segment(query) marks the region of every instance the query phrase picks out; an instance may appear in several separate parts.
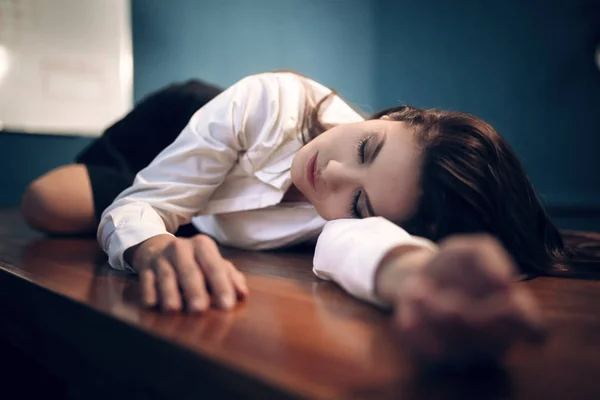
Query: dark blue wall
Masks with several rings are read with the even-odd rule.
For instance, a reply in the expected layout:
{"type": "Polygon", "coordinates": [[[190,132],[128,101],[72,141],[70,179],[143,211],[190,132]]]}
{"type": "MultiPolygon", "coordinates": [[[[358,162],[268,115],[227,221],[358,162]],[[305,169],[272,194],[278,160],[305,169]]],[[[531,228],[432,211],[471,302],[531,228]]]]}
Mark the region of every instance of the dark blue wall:
{"type": "Polygon", "coordinates": [[[600,163],[597,158],[600,147],[600,72],[594,62],[595,47],[600,44],[600,1],[546,1],[514,0],[462,1],[459,8],[456,2],[421,0],[417,2],[403,1],[381,1],[387,5],[378,9],[376,15],[378,30],[376,97],[378,106],[404,101],[423,107],[438,107],[470,112],[490,122],[513,146],[522,159],[535,185],[549,204],[600,206],[600,163]]]}
{"type": "Polygon", "coordinates": [[[376,101],[374,94],[374,78],[376,74],[376,44],[377,28],[374,18],[376,8],[371,0],[324,1],[320,0],[180,0],[174,1],[152,0],[134,0],[132,12],[135,68],[135,97],[139,98],[150,90],[176,80],[181,80],[196,76],[223,86],[228,86],[246,75],[277,69],[295,69],[343,92],[348,99],[361,105],[368,105],[376,101]]]}
{"type": "MultiPolygon", "coordinates": [[[[409,1],[379,0],[253,0],[132,0],[132,12],[135,68],[134,83],[136,100],[167,83],[197,77],[225,86],[248,74],[280,68],[294,69],[337,89],[344,97],[368,111],[404,102],[419,106],[447,108],[470,112],[489,121],[509,140],[523,160],[536,186],[550,206],[600,206],[600,163],[595,156],[600,143],[597,120],[600,116],[600,72],[594,67],[593,48],[600,43],[600,15],[596,0],[556,1],[510,0],[445,2],[434,0],[409,1]]],[[[81,138],[17,135],[0,135],[0,156],[5,172],[0,177],[0,205],[15,205],[26,183],[49,168],[68,162],[90,140],[81,138]]],[[[600,229],[597,222],[565,221],[562,226],[600,229]]]]}
{"type": "Polygon", "coordinates": [[[71,162],[77,153],[90,142],[90,139],[81,137],[0,133],[0,178],[0,207],[15,207],[19,202],[21,194],[29,182],[45,172],[60,165],[71,162]]]}

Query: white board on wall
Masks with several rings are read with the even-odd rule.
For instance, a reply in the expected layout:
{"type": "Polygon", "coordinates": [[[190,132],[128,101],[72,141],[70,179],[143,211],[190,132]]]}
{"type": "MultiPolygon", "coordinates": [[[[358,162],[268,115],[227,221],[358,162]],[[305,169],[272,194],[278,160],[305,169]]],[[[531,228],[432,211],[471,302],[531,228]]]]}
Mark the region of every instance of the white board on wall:
{"type": "Polygon", "coordinates": [[[131,38],[130,5],[128,0],[0,0],[0,130],[15,132],[97,136],[111,123],[128,112],[132,105],[133,64],[131,38]]]}

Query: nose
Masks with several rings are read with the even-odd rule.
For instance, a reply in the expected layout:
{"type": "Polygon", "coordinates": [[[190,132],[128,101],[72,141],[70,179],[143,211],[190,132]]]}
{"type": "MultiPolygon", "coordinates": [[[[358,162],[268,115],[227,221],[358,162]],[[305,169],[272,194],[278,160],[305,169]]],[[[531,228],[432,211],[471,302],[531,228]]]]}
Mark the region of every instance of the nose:
{"type": "Polygon", "coordinates": [[[341,163],[334,160],[330,160],[323,170],[321,176],[327,188],[333,191],[341,191],[349,187],[356,187],[359,183],[359,176],[358,172],[348,167],[341,163]]]}

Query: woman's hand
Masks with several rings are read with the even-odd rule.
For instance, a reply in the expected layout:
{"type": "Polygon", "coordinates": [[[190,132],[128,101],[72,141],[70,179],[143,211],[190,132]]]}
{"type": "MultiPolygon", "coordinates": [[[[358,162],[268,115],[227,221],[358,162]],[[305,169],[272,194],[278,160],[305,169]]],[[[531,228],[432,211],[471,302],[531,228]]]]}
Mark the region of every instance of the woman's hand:
{"type": "Polygon", "coordinates": [[[149,307],[160,305],[163,311],[177,311],[183,309],[184,301],[189,312],[200,312],[209,308],[211,297],[216,305],[223,309],[231,309],[237,300],[247,296],[248,290],[244,275],[230,262],[222,257],[214,240],[207,235],[199,234],[191,238],[178,238],[168,235],[161,235],[151,238],[128,250],[125,256],[135,270],[139,273],[142,291],[142,302],[149,307]]]}
{"type": "Polygon", "coordinates": [[[504,355],[513,343],[520,340],[537,341],[543,337],[540,314],[534,299],[525,287],[514,283],[516,268],[511,258],[498,241],[488,236],[463,236],[449,239],[441,244],[439,253],[428,260],[422,268],[413,271],[399,287],[395,301],[395,324],[408,348],[418,360],[428,365],[450,364],[462,366],[480,362],[495,361],[504,355]]]}

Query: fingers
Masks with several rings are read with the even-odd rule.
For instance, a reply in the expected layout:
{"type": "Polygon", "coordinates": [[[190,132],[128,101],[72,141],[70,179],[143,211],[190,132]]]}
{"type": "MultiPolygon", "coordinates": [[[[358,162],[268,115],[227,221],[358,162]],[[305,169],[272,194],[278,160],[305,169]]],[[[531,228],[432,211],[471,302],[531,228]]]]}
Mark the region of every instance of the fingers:
{"type": "Polygon", "coordinates": [[[541,342],[546,337],[546,330],[542,322],[538,307],[530,293],[522,287],[513,287],[508,291],[491,296],[487,299],[477,301],[472,303],[465,314],[465,318],[468,324],[480,334],[478,338],[483,343],[489,346],[516,341],[522,339],[531,343],[541,342]]]}
{"type": "Polygon", "coordinates": [[[516,318],[519,323],[523,338],[530,343],[540,343],[544,341],[548,334],[548,330],[542,319],[540,309],[531,293],[523,287],[518,287],[513,291],[512,298],[512,304],[515,311],[516,318]]]}
{"type": "Polygon", "coordinates": [[[234,267],[230,271],[230,277],[235,289],[238,299],[245,299],[248,295],[249,290],[246,281],[245,275],[234,267]]]}
{"type": "Polygon", "coordinates": [[[143,270],[140,274],[140,281],[142,292],[142,300],[143,304],[147,307],[153,307],[157,305],[158,299],[157,293],[155,285],[156,283],[155,278],[155,274],[153,270],[147,268],[143,270]]]}
{"type": "Polygon", "coordinates": [[[245,298],[249,292],[244,275],[234,267],[232,263],[222,258],[216,244],[212,239],[204,235],[199,235],[191,239],[179,239],[170,243],[154,258],[149,261],[149,265],[140,270],[140,280],[143,304],[149,307],[160,305],[163,311],[177,311],[182,309],[185,302],[189,312],[201,312],[209,308],[210,304],[209,288],[211,291],[216,305],[223,309],[231,309],[235,304],[237,300],[245,298]]]}
{"type": "Polygon", "coordinates": [[[194,253],[191,247],[185,243],[186,242],[181,241],[174,245],[169,258],[171,259],[176,269],[178,281],[185,299],[188,311],[193,312],[201,312],[209,308],[210,302],[205,281],[200,269],[195,260],[194,253]]]}
{"type": "Polygon", "coordinates": [[[217,305],[221,308],[226,310],[232,308],[236,302],[236,292],[229,271],[233,267],[230,262],[222,258],[216,245],[211,239],[202,235],[199,235],[192,239],[194,242],[194,253],[197,261],[205,275],[207,281],[217,305]]]}
{"type": "Polygon", "coordinates": [[[405,343],[409,346],[408,350],[414,355],[422,361],[431,363],[442,357],[442,344],[438,336],[439,332],[431,328],[416,304],[407,302],[400,307],[397,311],[399,314],[399,326],[405,343]]]}
{"type": "Polygon", "coordinates": [[[402,336],[408,340],[414,354],[421,356],[421,360],[437,363],[447,363],[463,365],[482,360],[498,360],[516,342],[522,339],[529,341],[541,341],[545,333],[539,311],[533,297],[527,290],[512,283],[516,268],[512,259],[497,240],[487,236],[461,236],[443,242],[437,257],[431,261],[404,283],[397,299],[397,323],[402,336]]]}
{"type": "Polygon", "coordinates": [[[156,273],[158,292],[160,299],[160,303],[163,311],[176,311],[181,310],[182,306],[181,298],[177,281],[177,276],[175,271],[169,262],[166,259],[160,258],[156,260],[156,265],[155,269],[156,273]]]}
{"type": "Polygon", "coordinates": [[[482,298],[492,291],[506,289],[511,283],[516,271],[514,263],[509,255],[497,240],[489,236],[483,235],[475,236],[459,236],[448,239],[441,244],[439,255],[428,267],[431,277],[442,287],[452,287],[461,286],[472,295],[482,298]]]}
{"type": "Polygon", "coordinates": [[[431,325],[431,322],[426,319],[427,312],[425,310],[427,297],[435,296],[434,287],[428,281],[417,276],[414,276],[405,282],[404,289],[400,302],[400,306],[396,309],[397,319],[397,323],[405,343],[409,346],[408,350],[415,356],[418,361],[426,363],[436,363],[443,355],[442,342],[439,335],[446,333],[431,325]]]}
{"type": "Polygon", "coordinates": [[[519,287],[512,287],[506,291],[495,293],[484,299],[473,297],[457,290],[445,289],[441,290],[422,277],[418,276],[405,283],[404,292],[397,307],[396,323],[402,337],[417,361],[433,364],[449,363],[453,365],[465,365],[482,360],[498,360],[517,340],[539,341],[545,336],[536,303],[528,291],[519,287]]]}
{"type": "Polygon", "coordinates": [[[502,356],[519,335],[514,327],[512,316],[509,309],[506,305],[507,300],[501,294],[485,300],[468,297],[458,291],[446,291],[440,295],[429,297],[422,302],[422,311],[430,328],[436,330],[440,336],[442,342],[443,354],[442,361],[457,365],[465,365],[484,359],[497,359],[502,356]]]}

